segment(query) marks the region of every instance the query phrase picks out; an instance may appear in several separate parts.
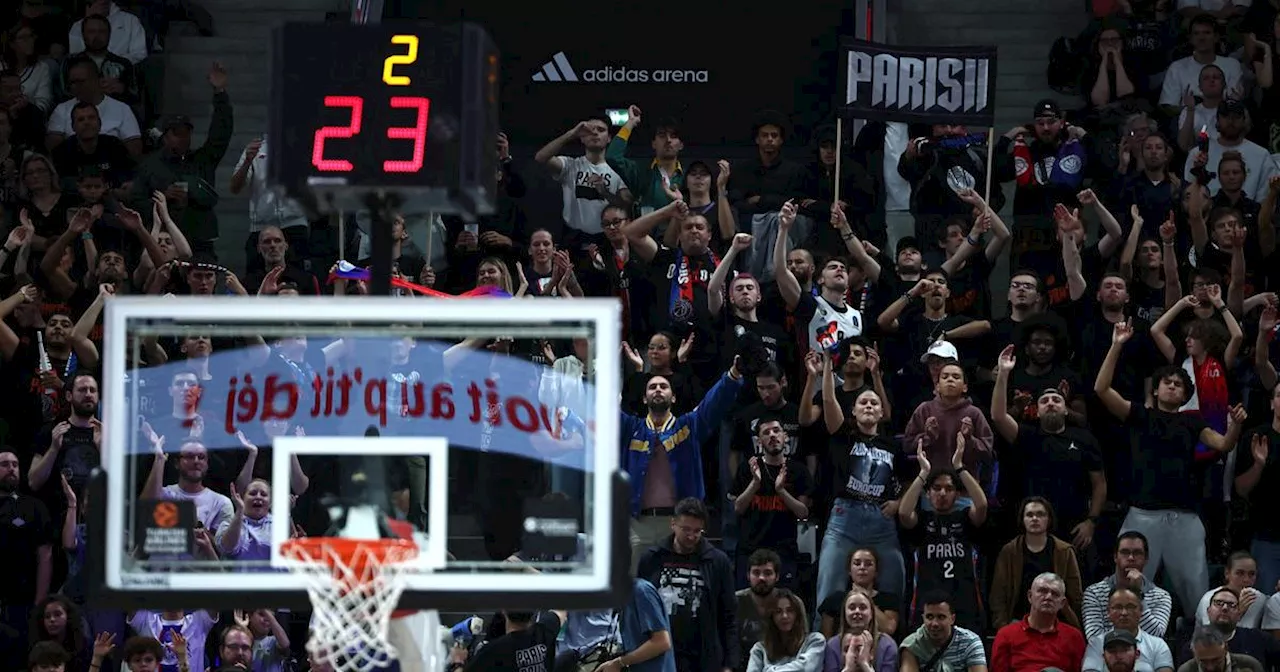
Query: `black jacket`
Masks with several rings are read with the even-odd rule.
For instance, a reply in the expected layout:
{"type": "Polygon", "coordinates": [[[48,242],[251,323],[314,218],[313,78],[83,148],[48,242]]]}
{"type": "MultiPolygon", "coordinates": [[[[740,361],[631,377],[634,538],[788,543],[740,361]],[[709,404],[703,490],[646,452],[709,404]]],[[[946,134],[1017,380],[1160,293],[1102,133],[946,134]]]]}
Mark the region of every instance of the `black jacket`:
{"type": "MultiPolygon", "coordinates": [[[[737,669],[740,655],[736,619],[737,603],[733,584],[734,567],[727,555],[703,538],[695,552],[699,559],[699,567],[710,597],[707,614],[696,619],[701,631],[698,635],[702,648],[698,669],[706,670],[737,669]]],[[[637,576],[650,582],[662,592],[664,585],[662,570],[664,563],[690,557],[678,553],[673,549],[673,534],[645,551],[639,560],[637,576]]]]}

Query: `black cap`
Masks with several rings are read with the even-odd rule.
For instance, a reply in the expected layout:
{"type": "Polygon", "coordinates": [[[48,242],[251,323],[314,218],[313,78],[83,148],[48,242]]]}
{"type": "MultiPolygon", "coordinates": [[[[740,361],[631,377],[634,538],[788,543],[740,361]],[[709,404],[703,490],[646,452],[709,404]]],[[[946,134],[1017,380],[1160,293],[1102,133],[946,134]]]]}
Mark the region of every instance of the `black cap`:
{"type": "Polygon", "coordinates": [[[701,170],[712,176],[716,175],[716,170],[707,162],[703,160],[694,160],[686,165],[683,172],[687,175],[700,169],[701,170]]]}
{"type": "Polygon", "coordinates": [[[1036,103],[1033,112],[1033,118],[1051,117],[1060,119],[1064,116],[1062,110],[1058,103],[1052,99],[1044,99],[1036,103]]]}
{"type": "Polygon", "coordinates": [[[194,126],[189,117],[178,114],[174,114],[163,117],[158,127],[161,132],[166,132],[184,126],[189,129],[194,129],[194,126]]]}
{"type": "Polygon", "coordinates": [[[924,252],[917,238],[913,236],[905,236],[898,241],[895,252],[896,255],[900,255],[905,249],[914,249],[918,252],[924,252]]]}
{"type": "Polygon", "coordinates": [[[1247,116],[1247,107],[1242,101],[1233,99],[1224,99],[1220,104],[1217,112],[1218,116],[1232,115],[1247,116]]]}
{"type": "Polygon", "coordinates": [[[1127,631],[1117,630],[1113,630],[1105,635],[1103,642],[1103,648],[1107,649],[1115,645],[1120,644],[1136,648],[1138,644],[1137,639],[1133,634],[1127,631]]]}

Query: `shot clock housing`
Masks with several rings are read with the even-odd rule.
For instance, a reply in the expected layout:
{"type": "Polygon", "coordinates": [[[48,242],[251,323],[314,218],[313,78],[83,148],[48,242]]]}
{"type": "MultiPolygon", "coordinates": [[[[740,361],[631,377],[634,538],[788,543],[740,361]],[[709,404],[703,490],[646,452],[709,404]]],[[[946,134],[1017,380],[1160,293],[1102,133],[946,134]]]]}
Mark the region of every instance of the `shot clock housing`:
{"type": "Polygon", "coordinates": [[[269,181],[293,195],[348,210],[363,208],[365,195],[379,191],[400,202],[398,210],[405,213],[433,212],[474,217],[494,212],[497,164],[495,146],[498,129],[498,52],[483,29],[471,23],[444,25],[419,22],[392,22],[369,25],[338,23],[287,23],[274,30],[272,40],[273,63],[267,164],[269,181]]]}

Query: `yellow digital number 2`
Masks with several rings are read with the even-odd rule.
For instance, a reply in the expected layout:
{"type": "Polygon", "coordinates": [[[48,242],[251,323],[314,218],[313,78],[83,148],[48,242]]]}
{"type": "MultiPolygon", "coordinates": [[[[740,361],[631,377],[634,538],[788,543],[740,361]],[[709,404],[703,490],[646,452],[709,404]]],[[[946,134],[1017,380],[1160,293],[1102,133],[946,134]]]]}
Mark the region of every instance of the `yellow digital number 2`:
{"type": "Polygon", "coordinates": [[[391,43],[408,45],[408,53],[388,56],[384,61],[383,80],[386,84],[393,86],[408,86],[412,82],[408,76],[394,75],[394,68],[399,65],[409,65],[415,63],[418,55],[419,39],[416,35],[396,35],[391,38],[391,43]]]}

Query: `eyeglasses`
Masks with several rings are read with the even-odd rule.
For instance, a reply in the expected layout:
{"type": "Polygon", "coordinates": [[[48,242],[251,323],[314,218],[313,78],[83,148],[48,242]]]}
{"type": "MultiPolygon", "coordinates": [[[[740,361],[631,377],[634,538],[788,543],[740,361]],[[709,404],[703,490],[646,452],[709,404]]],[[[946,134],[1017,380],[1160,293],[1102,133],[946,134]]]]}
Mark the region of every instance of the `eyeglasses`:
{"type": "Polygon", "coordinates": [[[1211,601],[1212,606],[1222,609],[1235,609],[1238,607],[1238,603],[1230,600],[1215,599],[1211,601]]]}
{"type": "Polygon", "coordinates": [[[1141,611],[1141,606],[1137,604],[1116,604],[1109,607],[1111,610],[1126,613],[1133,613],[1141,611]]]}
{"type": "Polygon", "coordinates": [[[622,226],[629,220],[625,218],[610,218],[602,221],[603,228],[617,228],[622,226]]]}
{"type": "Polygon", "coordinates": [[[1013,289],[1033,290],[1037,289],[1037,284],[1033,282],[1017,281],[1011,281],[1009,286],[1013,289]]]}

